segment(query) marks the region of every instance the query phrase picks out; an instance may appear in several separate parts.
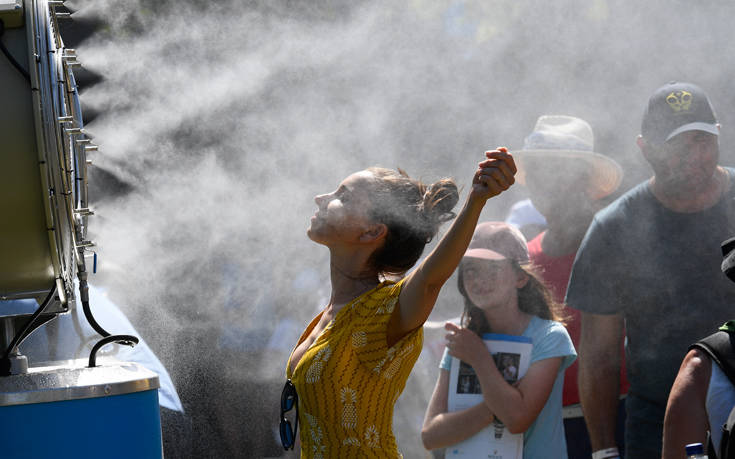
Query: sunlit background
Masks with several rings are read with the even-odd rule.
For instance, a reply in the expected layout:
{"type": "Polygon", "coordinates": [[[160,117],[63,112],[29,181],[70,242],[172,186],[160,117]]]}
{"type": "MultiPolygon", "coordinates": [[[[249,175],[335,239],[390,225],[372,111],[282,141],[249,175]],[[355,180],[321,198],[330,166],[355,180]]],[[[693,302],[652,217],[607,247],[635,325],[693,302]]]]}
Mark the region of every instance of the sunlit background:
{"type": "MultiPolygon", "coordinates": [[[[99,266],[91,281],[123,309],[171,373],[193,428],[182,448],[195,457],[267,457],[282,454],[274,435],[286,358],[306,323],[325,305],[329,291],[327,250],[307,240],[305,230],[316,207],[312,196],[332,190],[348,174],[370,166],[399,167],[430,182],[444,176],[454,177],[465,190],[483,150],[501,145],[519,149],[540,114],[567,114],[587,119],[595,131],[595,150],[619,160],[626,174],[618,195],[651,173],[635,146],[643,108],[651,92],[670,79],[692,81],[708,91],[722,124],[722,164],[732,165],[735,55],[731,54],[733,2],[585,0],[554,1],[341,1],[68,0],[76,20],[97,24],[94,33],[76,47],[80,62],[102,80],[81,87],[83,106],[90,117],[86,127],[101,151],[92,156],[90,199],[97,215],[89,222],[92,239],[98,244],[99,266]]],[[[395,424],[400,448],[406,458],[426,457],[418,436],[424,411],[437,374],[435,358],[426,350],[396,407],[395,424]]],[[[483,219],[503,219],[513,202],[527,197],[523,186],[518,186],[488,204],[483,219]]],[[[458,315],[462,307],[451,279],[430,319],[441,320],[458,315]]]]}

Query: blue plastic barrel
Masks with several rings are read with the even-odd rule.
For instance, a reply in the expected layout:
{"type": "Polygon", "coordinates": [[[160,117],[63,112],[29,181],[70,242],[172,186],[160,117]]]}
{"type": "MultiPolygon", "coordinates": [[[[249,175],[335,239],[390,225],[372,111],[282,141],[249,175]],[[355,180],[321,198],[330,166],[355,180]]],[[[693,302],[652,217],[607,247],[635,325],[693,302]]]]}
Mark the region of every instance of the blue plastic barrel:
{"type": "Polygon", "coordinates": [[[162,457],[162,444],[158,392],[159,382],[156,374],[135,363],[107,363],[93,368],[58,366],[31,368],[27,374],[0,377],[0,441],[2,458],[147,458],[157,459],[162,457]]]}

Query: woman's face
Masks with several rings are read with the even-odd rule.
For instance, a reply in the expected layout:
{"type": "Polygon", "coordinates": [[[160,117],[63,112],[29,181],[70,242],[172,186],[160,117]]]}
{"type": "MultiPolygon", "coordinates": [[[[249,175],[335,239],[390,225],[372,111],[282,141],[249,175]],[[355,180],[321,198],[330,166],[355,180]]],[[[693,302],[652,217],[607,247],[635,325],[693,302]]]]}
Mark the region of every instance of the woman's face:
{"type": "Polygon", "coordinates": [[[356,243],[360,242],[360,237],[372,222],[368,216],[371,203],[370,198],[370,186],[376,179],[370,171],[360,171],[349,176],[341,182],[336,190],[328,194],[319,195],[314,198],[318,208],[315,214],[311,219],[307,234],[315,242],[327,245],[346,243],[356,243]]]}
{"type": "Polygon", "coordinates": [[[505,259],[499,260],[491,260],[472,258],[464,258],[461,265],[464,288],[471,302],[476,306],[484,310],[505,306],[516,297],[519,284],[519,277],[512,265],[510,260],[505,259]]]}

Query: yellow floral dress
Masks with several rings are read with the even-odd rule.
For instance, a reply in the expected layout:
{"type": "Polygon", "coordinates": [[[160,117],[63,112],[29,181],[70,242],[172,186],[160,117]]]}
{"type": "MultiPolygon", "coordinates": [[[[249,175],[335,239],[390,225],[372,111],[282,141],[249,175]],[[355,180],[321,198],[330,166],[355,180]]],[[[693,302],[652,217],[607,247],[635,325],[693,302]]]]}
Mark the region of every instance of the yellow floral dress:
{"type": "MultiPolygon", "coordinates": [[[[385,281],[341,309],[303,356],[291,373],[290,358],[285,375],[290,378],[295,386],[299,397],[299,429],[302,458],[386,458],[401,457],[392,430],[393,408],[420,353],[423,341],[423,330],[420,326],[388,349],[386,337],[387,325],[400,293],[403,281],[396,283],[385,281]]],[[[299,340],[299,344],[309,335],[321,317],[321,313],[311,321],[299,340]]]]}

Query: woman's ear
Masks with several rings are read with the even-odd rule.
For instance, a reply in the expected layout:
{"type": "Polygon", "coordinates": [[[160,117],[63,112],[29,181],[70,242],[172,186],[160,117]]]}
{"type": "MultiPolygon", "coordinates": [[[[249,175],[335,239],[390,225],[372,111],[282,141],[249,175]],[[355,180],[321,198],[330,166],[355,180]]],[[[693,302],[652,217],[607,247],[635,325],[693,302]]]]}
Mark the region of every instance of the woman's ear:
{"type": "Polygon", "coordinates": [[[520,288],[526,287],[525,286],[529,280],[529,276],[530,275],[525,272],[521,271],[517,273],[517,280],[516,285],[517,289],[522,289],[520,288]]]}
{"type": "Polygon", "coordinates": [[[369,226],[360,236],[360,242],[368,243],[384,239],[387,234],[387,226],[382,223],[374,223],[369,226]]]}

